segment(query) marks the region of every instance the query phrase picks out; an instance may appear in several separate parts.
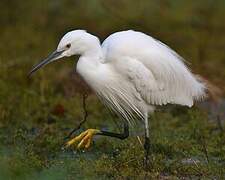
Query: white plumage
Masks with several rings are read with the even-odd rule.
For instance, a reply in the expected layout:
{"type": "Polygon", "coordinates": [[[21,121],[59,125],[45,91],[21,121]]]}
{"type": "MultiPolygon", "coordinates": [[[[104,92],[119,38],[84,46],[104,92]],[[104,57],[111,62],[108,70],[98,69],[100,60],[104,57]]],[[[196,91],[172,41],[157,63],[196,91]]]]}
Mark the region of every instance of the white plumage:
{"type": "Polygon", "coordinates": [[[129,127],[128,122],[134,126],[135,119],[141,119],[145,126],[145,141],[144,145],[145,151],[145,164],[147,168],[150,143],[150,139],[148,115],[154,110],[154,106],[159,105],[164,105],[169,103],[183,105],[191,107],[195,100],[199,100],[205,96],[205,85],[196,78],[185,65],[183,60],[177,53],[161,42],[143,33],[130,30],[115,33],[109,36],[101,45],[98,38],[83,30],[76,30],[68,33],[62,38],[56,50],[43,61],[34,67],[29,74],[31,74],[43,66],[53,61],[65,56],[80,55],[76,68],[77,72],[96,93],[105,105],[114,111],[124,119],[124,132],[121,134],[95,129],[89,129],[67,142],[66,147],[68,147],[75,143],[79,142],[78,148],[82,147],[89,148],[93,135],[102,135],[114,137],[121,139],[126,139],[129,135],[129,127]]]}
{"type": "Polygon", "coordinates": [[[148,113],[153,111],[155,105],[164,105],[169,103],[183,105],[191,107],[195,100],[201,99],[205,94],[205,87],[203,83],[199,82],[186,66],[183,60],[177,53],[161,42],[143,33],[131,30],[113,33],[101,45],[99,39],[83,30],[76,30],[68,33],[62,38],[58,46],[57,50],[53,53],[52,57],[37,67],[34,71],[41,66],[64,56],[69,56],[79,54],[80,56],[76,69],[81,76],[96,93],[104,103],[116,112],[129,121],[135,116],[144,117],[146,122],[148,113]]]}
{"type": "Polygon", "coordinates": [[[96,41],[96,46],[99,49],[97,54],[93,54],[87,56],[83,55],[79,60],[77,66],[77,71],[107,105],[127,119],[133,118],[133,113],[143,117],[146,112],[151,112],[154,105],[176,104],[185,105],[191,107],[194,101],[202,98],[205,94],[205,87],[202,83],[197,81],[194,76],[185,65],[182,58],[167,46],[164,44],[143,33],[130,30],[115,33],[111,35],[100,45],[98,41],[96,41]]]}

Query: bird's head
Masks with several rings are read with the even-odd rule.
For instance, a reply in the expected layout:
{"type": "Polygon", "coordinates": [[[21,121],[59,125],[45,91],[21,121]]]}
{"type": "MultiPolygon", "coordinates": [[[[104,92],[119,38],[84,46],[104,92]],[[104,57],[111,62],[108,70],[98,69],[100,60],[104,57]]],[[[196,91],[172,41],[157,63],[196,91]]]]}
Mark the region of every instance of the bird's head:
{"type": "Polygon", "coordinates": [[[95,46],[99,44],[99,42],[98,38],[88,33],[84,30],[74,30],[65,34],[60,41],[58,45],[56,50],[52,53],[45,59],[38,64],[34,66],[32,70],[30,71],[29,75],[33,74],[36,71],[42,67],[50,63],[63,57],[68,57],[74,55],[82,55],[88,52],[92,49],[94,49],[95,46]]]}

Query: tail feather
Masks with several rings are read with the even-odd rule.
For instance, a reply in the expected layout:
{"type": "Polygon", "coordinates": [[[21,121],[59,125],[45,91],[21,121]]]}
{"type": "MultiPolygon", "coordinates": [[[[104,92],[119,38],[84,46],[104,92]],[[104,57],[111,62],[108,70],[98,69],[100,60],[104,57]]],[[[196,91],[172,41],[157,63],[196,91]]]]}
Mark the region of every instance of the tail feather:
{"type": "Polygon", "coordinates": [[[212,83],[210,81],[203,77],[199,75],[195,75],[195,78],[199,81],[203,83],[206,87],[206,89],[207,97],[211,99],[213,101],[218,102],[221,98],[223,94],[222,90],[219,87],[212,83]]]}

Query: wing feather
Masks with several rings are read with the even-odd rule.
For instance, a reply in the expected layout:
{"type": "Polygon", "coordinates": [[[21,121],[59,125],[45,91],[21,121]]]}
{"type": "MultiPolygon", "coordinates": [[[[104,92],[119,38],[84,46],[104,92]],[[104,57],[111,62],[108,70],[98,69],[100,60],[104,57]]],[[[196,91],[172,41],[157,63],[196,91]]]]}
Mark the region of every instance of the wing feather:
{"type": "Polygon", "coordinates": [[[161,42],[143,33],[132,31],[124,31],[122,32],[114,33],[103,42],[102,46],[105,58],[105,63],[111,63],[117,72],[122,74],[130,80],[135,87],[137,91],[146,102],[146,103],[156,105],[163,105],[168,103],[192,106],[194,101],[202,98],[205,94],[205,85],[198,81],[183,62],[183,59],[177,53],[161,42]]]}

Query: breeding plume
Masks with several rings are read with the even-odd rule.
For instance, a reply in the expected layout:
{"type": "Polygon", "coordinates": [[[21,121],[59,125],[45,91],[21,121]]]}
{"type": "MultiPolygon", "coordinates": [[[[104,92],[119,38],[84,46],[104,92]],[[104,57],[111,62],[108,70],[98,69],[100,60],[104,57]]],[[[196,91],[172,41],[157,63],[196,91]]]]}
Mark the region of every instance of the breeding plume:
{"type": "Polygon", "coordinates": [[[39,64],[34,67],[30,74],[31,74],[41,67],[62,57],[76,55],[81,55],[77,63],[76,70],[87,84],[92,88],[103,103],[118,114],[124,122],[124,132],[120,134],[94,129],[89,129],[67,142],[67,147],[78,142],[78,148],[89,148],[93,135],[104,135],[124,139],[129,136],[129,126],[138,120],[142,121],[145,125],[145,148],[147,154],[149,147],[149,130],[148,115],[154,111],[154,107],[158,105],[175,104],[191,107],[195,101],[203,98],[205,94],[205,85],[197,80],[184,63],[184,61],[177,53],[161,42],[143,33],[131,30],[118,32],[111,35],[101,44],[97,37],[83,30],[74,30],[64,35],[57,48],[52,54],[39,64]]]}

